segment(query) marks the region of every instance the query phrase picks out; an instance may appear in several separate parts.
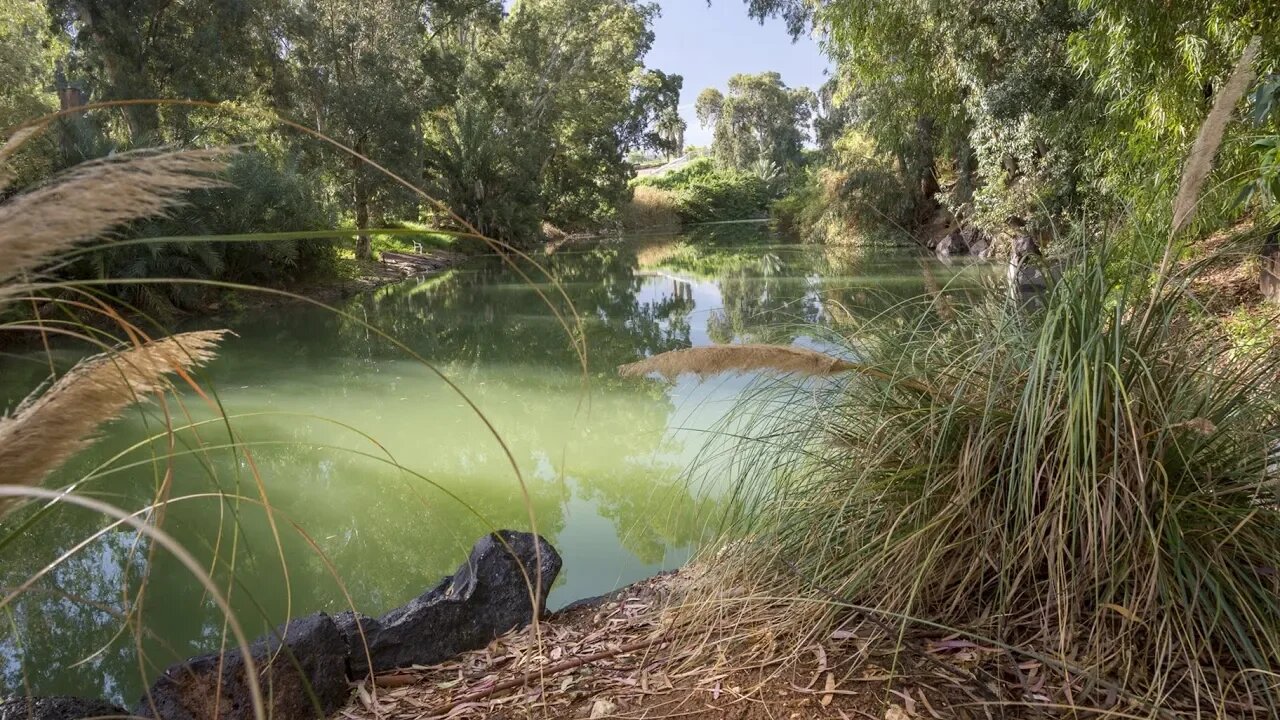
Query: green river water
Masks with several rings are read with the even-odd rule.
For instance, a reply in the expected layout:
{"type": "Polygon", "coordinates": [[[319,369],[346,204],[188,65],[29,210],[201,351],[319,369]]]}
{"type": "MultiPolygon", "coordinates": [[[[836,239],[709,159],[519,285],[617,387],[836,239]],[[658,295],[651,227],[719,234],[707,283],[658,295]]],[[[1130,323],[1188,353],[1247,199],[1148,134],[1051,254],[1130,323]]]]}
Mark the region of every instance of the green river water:
{"type": "MultiPolygon", "coordinates": [[[[714,525],[727,481],[706,465],[694,484],[684,474],[750,377],[721,377],[705,382],[618,378],[615,367],[654,353],[713,342],[799,340],[785,328],[878,309],[925,290],[924,279],[956,272],[902,251],[836,250],[781,243],[761,230],[741,227],[683,236],[568,246],[544,260],[581,316],[587,353],[587,370],[539,291],[566,312],[559,290],[543,277],[530,282],[495,258],[478,258],[439,276],[389,286],[343,305],[350,318],[300,304],[252,311],[223,322],[236,332],[199,379],[232,420],[220,422],[206,402],[189,392],[167,407],[175,425],[200,424],[166,438],[161,405],[132,410],[50,484],[57,487],[87,477],[77,490],[133,512],[153,504],[170,474],[169,502],[145,514],[192,552],[230,593],[232,606],[251,636],[293,615],[347,609],[347,595],[362,612],[380,614],[419,594],[455,569],[476,539],[492,528],[530,529],[530,522],[562,552],[565,566],[548,602],[551,609],[682,564],[714,525]],[[507,446],[505,451],[480,417],[432,370],[362,324],[377,325],[438,368],[477,406],[507,446]]],[[[9,608],[0,637],[0,672],[8,692],[95,694],[132,704],[148,679],[176,660],[218,649],[225,622],[195,578],[167,554],[124,531],[111,531],[70,554],[9,608]]],[[[13,589],[108,524],[99,514],[60,506],[0,547],[0,584],[13,589]]],[[[8,408],[49,374],[44,353],[3,359],[0,399],[8,408]]],[[[64,369],[77,357],[54,355],[64,369]]],[[[29,511],[7,521],[13,528],[29,511]]]]}

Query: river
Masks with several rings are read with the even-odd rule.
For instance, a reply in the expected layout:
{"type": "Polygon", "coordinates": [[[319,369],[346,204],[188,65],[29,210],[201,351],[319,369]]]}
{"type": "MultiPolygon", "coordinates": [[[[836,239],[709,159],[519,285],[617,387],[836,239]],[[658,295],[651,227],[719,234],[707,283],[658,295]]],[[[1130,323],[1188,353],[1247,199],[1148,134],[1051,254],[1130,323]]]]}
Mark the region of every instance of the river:
{"type": "MultiPolygon", "coordinates": [[[[478,258],[441,275],[387,287],[350,301],[340,314],[302,304],[248,312],[226,322],[235,332],[200,378],[209,400],[186,391],[180,403],[152,404],[108,426],[98,444],[69,464],[50,485],[82,480],[78,490],[133,512],[154,505],[146,514],[208,566],[251,636],[292,615],[356,608],[377,615],[419,594],[455,569],[476,539],[492,528],[528,529],[531,523],[560,550],[566,564],[548,602],[551,607],[606,591],[685,562],[715,524],[724,479],[705,471],[692,483],[684,475],[750,377],[723,377],[704,382],[619,379],[614,368],[650,354],[708,343],[806,340],[791,328],[884,307],[925,290],[924,278],[956,272],[905,251],[837,249],[782,243],[760,228],[737,226],[671,236],[566,246],[542,261],[555,283],[524,262],[514,268],[496,258],[478,258]],[[580,318],[586,365],[557,315],[580,318]],[[167,436],[163,412],[184,429],[167,436]],[[370,328],[379,327],[405,347],[390,342],[370,328]],[[219,421],[213,401],[232,419],[219,421]]],[[[218,648],[224,629],[222,616],[194,577],[167,554],[122,531],[111,531],[71,555],[11,606],[0,648],[0,670],[8,692],[96,695],[132,703],[152,676],[174,661],[218,648]]],[[[19,534],[10,531],[29,511],[10,519],[0,555],[4,586],[15,587],[107,524],[94,513],[59,506],[19,534]]],[[[48,373],[46,357],[6,358],[0,400],[11,405],[48,373]]],[[[54,354],[64,368],[76,357],[54,354]]]]}

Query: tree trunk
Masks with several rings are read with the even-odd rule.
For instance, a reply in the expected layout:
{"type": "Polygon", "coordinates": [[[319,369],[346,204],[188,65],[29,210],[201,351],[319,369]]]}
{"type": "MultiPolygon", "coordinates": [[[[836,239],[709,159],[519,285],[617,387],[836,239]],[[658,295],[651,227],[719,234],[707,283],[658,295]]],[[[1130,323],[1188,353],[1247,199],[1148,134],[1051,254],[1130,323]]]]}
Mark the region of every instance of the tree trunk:
{"type": "MultiPolygon", "coordinates": [[[[357,229],[363,231],[367,229],[369,224],[369,204],[368,189],[363,166],[363,161],[354,155],[351,159],[353,175],[355,220],[357,229]]],[[[366,232],[360,232],[357,236],[355,251],[356,259],[360,261],[372,261],[371,238],[366,232]]],[[[354,148],[359,155],[364,155],[364,142],[362,138],[356,143],[354,148]]]]}
{"type": "Polygon", "coordinates": [[[1259,259],[1260,263],[1259,289],[1266,300],[1274,304],[1280,304],[1280,227],[1276,227],[1268,235],[1259,259]]]}
{"type": "Polygon", "coordinates": [[[934,120],[928,116],[921,116],[917,119],[916,128],[917,154],[916,170],[917,174],[917,186],[923,201],[928,202],[938,193],[940,188],[937,178],[933,136],[934,120]]]}

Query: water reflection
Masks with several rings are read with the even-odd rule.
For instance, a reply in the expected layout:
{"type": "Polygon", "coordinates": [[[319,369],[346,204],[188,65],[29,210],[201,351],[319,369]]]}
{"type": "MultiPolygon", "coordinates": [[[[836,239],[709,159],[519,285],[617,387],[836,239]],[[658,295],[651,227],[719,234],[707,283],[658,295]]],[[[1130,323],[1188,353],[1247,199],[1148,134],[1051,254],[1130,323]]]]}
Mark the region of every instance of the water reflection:
{"type": "MultiPolygon", "coordinates": [[[[80,489],[131,511],[170,499],[151,516],[206,565],[251,635],[293,614],[346,608],[348,595],[362,610],[376,613],[402,603],[453,570],[476,538],[493,527],[529,528],[529,514],[565,556],[565,570],[552,595],[551,605],[606,591],[687,559],[717,507],[716,484],[691,490],[679,476],[748,379],[667,383],[618,379],[615,366],[663,351],[713,342],[796,340],[799,324],[891,308],[895,298],[924,291],[917,259],[780,244],[755,230],[729,227],[695,235],[567,248],[544,260],[558,283],[494,259],[480,259],[438,277],[392,286],[350,302],[347,312],[382,328],[446,374],[484,414],[483,419],[429,369],[355,320],[311,308],[293,307],[239,317],[230,324],[237,332],[204,378],[233,422],[223,423],[196,397],[169,411],[199,426],[165,437],[158,407],[142,410],[109,428],[102,441],[62,473],[62,483],[100,471],[80,489]],[[587,370],[553,311],[571,314],[567,296],[581,319],[587,370]]],[[[15,605],[0,651],[0,673],[9,692],[97,694],[131,702],[141,692],[141,680],[175,660],[217,647],[226,628],[201,586],[173,559],[121,531],[110,531],[75,554],[15,605]]],[[[13,587],[107,523],[97,515],[60,506],[0,549],[0,583],[13,587]]],[[[43,357],[6,363],[0,398],[9,405],[43,376],[43,357]]]]}

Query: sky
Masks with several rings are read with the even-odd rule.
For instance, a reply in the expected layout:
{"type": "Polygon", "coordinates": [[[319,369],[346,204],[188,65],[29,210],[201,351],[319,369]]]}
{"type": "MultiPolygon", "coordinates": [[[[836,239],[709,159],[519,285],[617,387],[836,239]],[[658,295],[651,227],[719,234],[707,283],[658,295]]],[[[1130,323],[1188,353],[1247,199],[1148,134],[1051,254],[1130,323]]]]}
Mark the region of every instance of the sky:
{"type": "Polygon", "coordinates": [[[695,98],[704,88],[714,86],[724,92],[729,76],[739,73],[779,72],[789,87],[807,86],[816,91],[826,80],[824,72],[831,66],[813,40],[805,36],[793,44],[782,20],[769,20],[763,25],[748,17],[743,0],[714,0],[710,8],[704,0],[660,0],[663,15],[654,23],[655,41],[644,63],[648,67],[682,75],[684,80],[680,111],[688,126],[685,137],[686,145],[710,145],[712,132],[700,126],[694,111],[695,98]]]}

